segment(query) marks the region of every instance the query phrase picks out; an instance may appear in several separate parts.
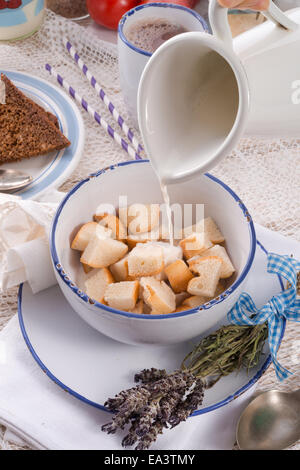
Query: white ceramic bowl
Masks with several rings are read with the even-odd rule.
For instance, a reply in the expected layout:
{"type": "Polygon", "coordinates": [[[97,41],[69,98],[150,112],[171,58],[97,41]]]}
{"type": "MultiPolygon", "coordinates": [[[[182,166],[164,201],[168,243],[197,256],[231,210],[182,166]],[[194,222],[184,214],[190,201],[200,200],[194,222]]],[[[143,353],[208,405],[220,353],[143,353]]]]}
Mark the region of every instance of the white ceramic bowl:
{"type": "Polygon", "coordinates": [[[233,283],[222,295],[198,308],[166,315],[148,315],[134,314],[117,310],[91,300],[76,284],[79,268],[79,253],[70,249],[70,242],[79,226],[92,219],[95,210],[100,203],[119,204],[119,195],[127,195],[129,205],[134,202],[147,203],[159,203],[163,202],[157,177],[148,161],[130,161],[109,167],[78,183],[66,196],[60,205],[54,218],[50,238],[51,254],[56,276],[60,287],[71,306],[88,324],[109,337],[128,344],[166,344],[182,342],[205,332],[216,325],[225,318],[227,313],[237,300],[243,289],[244,283],[251,268],[255,254],[256,238],[252,220],[246,208],[236,194],[223,182],[208,174],[198,177],[191,181],[169,186],[171,203],[178,202],[182,204],[205,203],[205,217],[212,216],[219,226],[226,240],[227,249],[236,269],[236,277],[233,283]]]}

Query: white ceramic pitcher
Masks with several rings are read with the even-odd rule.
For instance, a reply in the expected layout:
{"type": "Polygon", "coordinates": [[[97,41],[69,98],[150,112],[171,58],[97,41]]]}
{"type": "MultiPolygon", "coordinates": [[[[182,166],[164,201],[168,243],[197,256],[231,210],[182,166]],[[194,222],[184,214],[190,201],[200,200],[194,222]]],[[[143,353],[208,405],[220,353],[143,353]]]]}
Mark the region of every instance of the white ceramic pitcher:
{"type": "Polygon", "coordinates": [[[255,135],[300,136],[300,7],[284,13],[271,2],[269,10],[263,14],[270,20],[232,39],[227,17],[227,10],[219,6],[217,0],[210,0],[209,17],[213,35],[199,32],[190,32],[179,35],[164,43],[153,55],[146,66],[141,79],[138,94],[138,116],[145,149],[156,171],[165,184],[185,180],[210,169],[233,149],[244,132],[255,135]]]}

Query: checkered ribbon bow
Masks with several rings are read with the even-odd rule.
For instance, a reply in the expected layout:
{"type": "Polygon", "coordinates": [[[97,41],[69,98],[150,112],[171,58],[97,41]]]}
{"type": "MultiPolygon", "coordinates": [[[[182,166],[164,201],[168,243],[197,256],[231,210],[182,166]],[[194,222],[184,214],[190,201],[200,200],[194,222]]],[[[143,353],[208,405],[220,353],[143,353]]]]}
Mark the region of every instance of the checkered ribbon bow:
{"type": "Polygon", "coordinates": [[[273,253],[269,253],[267,271],[278,275],[288,281],[288,288],[279,294],[272,297],[272,299],[260,309],[257,309],[250,295],[246,293],[242,293],[238,301],[228,314],[228,320],[232,323],[239,325],[253,325],[262,324],[268,321],[268,336],[271,355],[277,377],[281,381],[293,374],[277,362],[277,354],[284,330],[285,320],[300,322],[300,300],[297,299],[297,272],[300,271],[300,262],[288,256],[281,256],[273,253]]]}

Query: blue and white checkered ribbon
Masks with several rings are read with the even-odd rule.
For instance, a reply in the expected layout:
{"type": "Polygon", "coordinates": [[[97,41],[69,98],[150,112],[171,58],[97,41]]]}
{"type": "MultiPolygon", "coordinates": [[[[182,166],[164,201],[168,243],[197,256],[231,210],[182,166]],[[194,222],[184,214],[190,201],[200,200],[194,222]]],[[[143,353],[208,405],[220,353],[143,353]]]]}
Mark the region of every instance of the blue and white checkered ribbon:
{"type": "Polygon", "coordinates": [[[250,295],[246,293],[242,293],[238,301],[228,314],[228,320],[232,323],[239,325],[254,325],[268,323],[268,337],[271,355],[277,377],[281,381],[293,374],[277,362],[277,354],[284,330],[285,320],[300,322],[300,301],[297,297],[297,272],[300,271],[300,262],[288,256],[281,256],[273,253],[269,253],[267,271],[278,275],[288,281],[288,288],[277,295],[273,296],[271,300],[260,309],[257,309],[250,295]]]}

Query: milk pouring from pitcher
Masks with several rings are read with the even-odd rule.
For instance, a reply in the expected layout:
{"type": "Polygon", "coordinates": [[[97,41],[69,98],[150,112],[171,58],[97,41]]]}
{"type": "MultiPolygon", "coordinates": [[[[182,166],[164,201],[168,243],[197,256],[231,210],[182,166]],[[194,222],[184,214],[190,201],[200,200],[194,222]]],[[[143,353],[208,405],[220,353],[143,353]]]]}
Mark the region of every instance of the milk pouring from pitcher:
{"type": "Polygon", "coordinates": [[[213,35],[203,32],[187,32],[170,39],[157,49],[144,69],[138,92],[138,118],[146,152],[160,180],[165,185],[189,179],[212,168],[235,147],[243,134],[283,137],[299,135],[300,121],[300,63],[298,59],[300,48],[300,8],[295,8],[284,13],[271,2],[268,11],[263,13],[269,20],[232,39],[227,17],[227,9],[222,8],[216,0],[210,0],[209,17],[213,35]]]}

